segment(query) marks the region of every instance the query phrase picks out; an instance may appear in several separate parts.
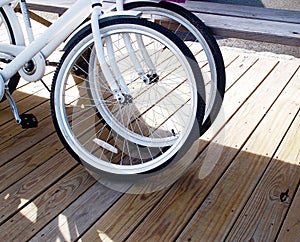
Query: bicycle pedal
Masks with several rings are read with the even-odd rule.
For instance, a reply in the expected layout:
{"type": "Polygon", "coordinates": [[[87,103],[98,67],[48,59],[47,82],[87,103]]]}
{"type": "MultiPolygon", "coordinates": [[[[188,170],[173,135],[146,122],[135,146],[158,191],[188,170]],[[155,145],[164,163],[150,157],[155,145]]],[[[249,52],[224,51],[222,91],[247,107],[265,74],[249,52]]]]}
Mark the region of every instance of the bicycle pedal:
{"type": "Polygon", "coordinates": [[[21,120],[21,124],[23,129],[33,128],[37,128],[38,126],[38,121],[36,117],[32,114],[21,114],[20,116],[21,120]]]}

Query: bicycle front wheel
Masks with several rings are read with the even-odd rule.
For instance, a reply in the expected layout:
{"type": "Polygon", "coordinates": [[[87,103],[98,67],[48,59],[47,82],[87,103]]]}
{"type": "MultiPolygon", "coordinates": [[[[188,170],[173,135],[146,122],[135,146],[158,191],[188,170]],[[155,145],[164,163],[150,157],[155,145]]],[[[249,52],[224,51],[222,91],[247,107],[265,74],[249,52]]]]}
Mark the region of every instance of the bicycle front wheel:
{"type": "Polygon", "coordinates": [[[116,99],[107,79],[103,76],[102,67],[96,57],[93,38],[89,25],[75,37],[63,56],[54,76],[51,98],[51,105],[53,120],[59,136],[62,141],[71,154],[80,162],[95,170],[115,174],[135,174],[153,171],[159,169],[181,157],[199,135],[200,129],[197,124],[203,120],[205,105],[204,83],[199,81],[201,73],[192,54],[180,39],[159,25],[141,19],[123,18],[101,22],[100,26],[106,63],[113,73],[113,64],[118,66],[120,74],[115,80],[123,79],[129,92],[125,96],[125,101],[121,102],[116,99]],[[135,65],[130,57],[129,48],[133,52],[147,77],[153,76],[153,69],[149,69],[149,61],[145,57],[146,50],[155,69],[155,78],[150,81],[145,81],[137,71],[135,65]],[[114,57],[110,56],[107,45],[113,39],[114,57]],[[143,47],[138,43],[141,38],[143,42],[143,47]],[[130,48],[127,46],[130,39],[130,48]]]}
{"type": "Polygon", "coordinates": [[[159,2],[139,1],[134,1],[124,5],[125,10],[136,10],[142,12],[142,17],[150,21],[152,21],[165,27],[171,31],[182,40],[184,41],[196,58],[202,73],[204,79],[206,92],[206,107],[205,116],[202,124],[201,125],[201,135],[205,133],[210,127],[216,118],[220,110],[224,96],[226,79],[225,76],[225,71],[222,54],[215,39],[211,33],[209,28],[207,28],[201,20],[192,13],[179,5],[164,1],[159,2]]]}

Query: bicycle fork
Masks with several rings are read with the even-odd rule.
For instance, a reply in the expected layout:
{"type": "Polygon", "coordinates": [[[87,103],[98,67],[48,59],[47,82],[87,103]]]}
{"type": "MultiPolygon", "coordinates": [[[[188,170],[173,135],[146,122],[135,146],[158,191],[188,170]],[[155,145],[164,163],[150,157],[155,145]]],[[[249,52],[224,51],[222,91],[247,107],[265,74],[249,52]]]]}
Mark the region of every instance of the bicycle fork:
{"type": "MultiPolygon", "coordinates": [[[[93,36],[95,42],[95,46],[98,60],[99,60],[103,73],[112,91],[114,96],[118,101],[120,103],[121,103],[125,102],[125,98],[123,94],[124,93],[129,95],[129,91],[123,80],[119,80],[120,86],[118,84],[110,70],[106,62],[101,35],[99,27],[99,19],[101,18],[102,14],[102,2],[95,0],[91,0],[93,9],[91,17],[91,21],[93,36]]],[[[112,58],[113,54],[113,50],[110,41],[109,37],[108,39],[108,52],[111,56],[112,58]]],[[[118,76],[118,73],[116,65],[113,65],[112,67],[118,76]]],[[[114,59],[111,60],[114,62],[114,59]]]]}
{"type": "MultiPolygon", "coordinates": [[[[105,38],[107,50],[109,56],[109,60],[111,65],[112,72],[111,72],[104,55],[103,41],[101,37],[101,31],[99,27],[99,20],[102,15],[102,3],[96,0],[91,0],[93,9],[91,18],[91,22],[97,57],[100,63],[101,68],[106,79],[109,85],[116,100],[121,104],[126,104],[130,100],[129,102],[132,102],[132,98],[130,92],[126,83],[122,76],[120,71],[118,67],[114,52],[112,39],[109,37],[105,38]]],[[[141,80],[142,80],[147,84],[152,84],[153,82],[158,80],[158,76],[156,75],[156,71],[149,55],[146,49],[141,36],[140,35],[136,35],[137,42],[140,50],[149,70],[150,70],[150,74],[146,74],[143,69],[133,49],[129,34],[123,33],[123,37],[126,49],[137,73],[141,80]]],[[[117,9],[119,13],[123,11],[122,5],[117,4],[117,9]]]]}

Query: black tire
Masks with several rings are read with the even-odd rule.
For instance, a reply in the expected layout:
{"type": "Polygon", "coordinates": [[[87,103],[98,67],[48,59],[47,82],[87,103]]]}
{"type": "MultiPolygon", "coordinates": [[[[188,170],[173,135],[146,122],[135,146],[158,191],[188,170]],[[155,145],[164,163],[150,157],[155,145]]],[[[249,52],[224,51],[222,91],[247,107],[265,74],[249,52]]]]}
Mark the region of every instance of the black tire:
{"type": "MultiPolygon", "coordinates": [[[[216,86],[217,92],[212,105],[209,111],[209,114],[206,115],[201,126],[201,135],[205,133],[210,127],[216,118],[221,108],[224,96],[225,90],[226,81],[224,64],[222,55],[218,45],[216,41],[209,28],[197,17],[189,11],[179,5],[164,1],[158,2],[145,2],[133,1],[135,2],[128,3],[124,5],[124,10],[135,10],[133,9],[141,10],[143,13],[143,8],[153,8],[157,11],[164,10],[168,10],[177,14],[186,19],[190,24],[196,28],[200,36],[202,36],[208,45],[214,60],[216,69],[216,86]]],[[[178,35],[178,37],[182,38],[180,31],[174,33],[178,35]]],[[[207,108],[209,108],[206,101],[207,108]]]]}
{"type": "MultiPolygon", "coordinates": [[[[83,164],[97,173],[103,172],[103,170],[99,170],[78,155],[78,149],[74,148],[77,144],[70,144],[67,136],[60,125],[63,121],[69,123],[64,128],[69,125],[70,127],[69,121],[64,121],[61,119],[68,119],[64,117],[61,118],[62,115],[57,115],[63,107],[58,103],[56,95],[60,95],[60,90],[59,88],[66,84],[60,83],[59,79],[60,75],[64,76],[64,73],[71,73],[72,69],[72,77],[75,72],[73,68],[77,62],[82,57],[81,53],[86,53],[91,48],[89,44],[85,49],[81,51],[80,56],[76,51],[76,45],[80,46],[81,43],[87,43],[87,39],[92,33],[90,25],[83,28],[77,35],[72,38],[56,70],[53,80],[50,100],[53,122],[58,135],[61,141],[69,152],[78,162],[83,164]],[[70,60],[75,61],[68,66],[67,66],[70,60]],[[75,57],[69,57],[70,54],[75,57]]],[[[142,26],[153,29],[157,32],[160,32],[173,42],[181,51],[186,57],[193,72],[193,76],[201,76],[201,73],[193,55],[183,42],[175,35],[161,26],[141,19],[131,18],[116,18],[99,23],[101,29],[103,28],[115,25],[123,25],[125,26],[129,24],[142,26]]],[[[197,123],[202,123],[205,110],[205,94],[203,81],[199,81],[195,83],[197,90],[197,100],[196,120],[193,121],[194,123],[192,130],[188,135],[184,143],[178,151],[166,161],[153,169],[147,171],[147,173],[155,172],[160,169],[165,168],[168,164],[181,158],[191,146],[195,140],[195,139],[199,137],[200,129],[197,123]]],[[[85,68],[82,68],[78,73],[84,76],[87,74],[85,68]]],[[[86,96],[91,97],[87,90],[86,96]]],[[[95,116],[98,112],[94,110],[95,116]]],[[[86,89],[87,86],[82,84],[81,87],[85,86],[86,89]]],[[[107,128],[112,129],[110,125],[107,128]]],[[[73,128],[69,127],[70,131],[73,128]]],[[[137,147],[143,148],[137,145],[137,147]]]]}
{"type": "MultiPolygon", "coordinates": [[[[5,12],[3,8],[0,8],[0,16],[1,20],[6,27],[7,34],[10,40],[10,44],[16,44],[16,42],[12,26],[11,25],[6,13],[5,12]]],[[[8,85],[10,93],[12,93],[15,91],[20,79],[20,75],[17,73],[10,79],[8,85]]],[[[7,99],[5,97],[5,95],[0,102],[2,102],[7,99]]],[[[3,37],[4,33],[0,33],[0,38],[3,37]]]]}

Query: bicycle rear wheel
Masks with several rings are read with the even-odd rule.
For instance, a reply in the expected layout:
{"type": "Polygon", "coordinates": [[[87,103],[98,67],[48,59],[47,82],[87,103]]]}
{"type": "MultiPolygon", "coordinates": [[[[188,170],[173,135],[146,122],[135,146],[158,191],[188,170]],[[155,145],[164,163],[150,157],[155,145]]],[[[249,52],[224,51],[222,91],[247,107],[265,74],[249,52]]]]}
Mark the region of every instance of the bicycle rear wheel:
{"type": "MultiPolygon", "coordinates": [[[[8,16],[3,8],[1,6],[0,11],[0,43],[3,44],[16,44],[16,41],[12,26],[11,26],[8,16]]],[[[14,92],[19,82],[20,76],[17,72],[10,80],[8,85],[10,93],[14,92]]],[[[6,54],[0,52],[0,70],[2,70],[14,57],[15,56],[10,56],[6,54]]],[[[1,102],[2,102],[6,99],[4,96],[0,101],[1,102]]]]}
{"type": "Polygon", "coordinates": [[[106,61],[111,71],[113,63],[117,65],[130,93],[122,103],[115,98],[107,80],[103,75],[101,66],[96,57],[92,33],[89,26],[84,29],[74,38],[65,53],[56,71],[52,87],[51,100],[51,107],[54,124],[60,138],[66,147],[77,160],[95,171],[102,171],[114,174],[138,174],[153,171],[164,167],[172,161],[178,160],[199,136],[200,128],[197,123],[202,122],[205,108],[205,99],[204,84],[201,80],[201,73],[193,55],[180,39],[163,27],[144,20],[131,18],[124,18],[101,22],[100,25],[106,61]],[[141,51],[147,51],[155,68],[156,79],[151,82],[147,82],[140,77],[130,57],[124,41],[124,35],[129,36],[131,50],[138,59],[146,74],[152,75],[154,70],[150,70],[141,51]],[[107,46],[109,39],[113,40],[114,57],[110,56],[107,46]],[[144,45],[142,49],[138,42],[138,38],[142,38],[144,45]]]}
{"type": "Polygon", "coordinates": [[[226,79],[225,76],[225,70],[222,55],[215,39],[208,28],[204,24],[201,20],[192,13],[179,5],[164,1],[158,2],[136,1],[124,5],[124,9],[129,10],[137,10],[143,13],[142,17],[161,25],[165,27],[171,31],[184,41],[195,56],[201,70],[204,79],[206,92],[206,108],[205,115],[201,129],[201,135],[207,131],[217,116],[220,110],[224,96],[226,79]]]}

